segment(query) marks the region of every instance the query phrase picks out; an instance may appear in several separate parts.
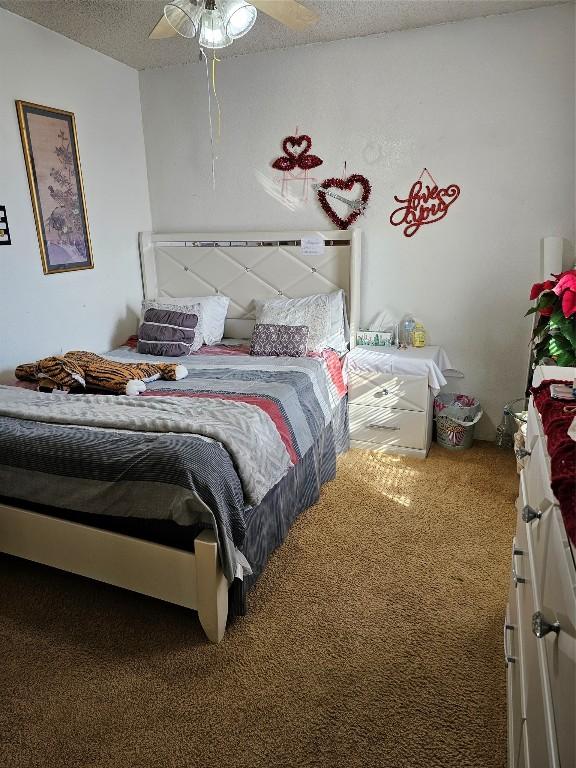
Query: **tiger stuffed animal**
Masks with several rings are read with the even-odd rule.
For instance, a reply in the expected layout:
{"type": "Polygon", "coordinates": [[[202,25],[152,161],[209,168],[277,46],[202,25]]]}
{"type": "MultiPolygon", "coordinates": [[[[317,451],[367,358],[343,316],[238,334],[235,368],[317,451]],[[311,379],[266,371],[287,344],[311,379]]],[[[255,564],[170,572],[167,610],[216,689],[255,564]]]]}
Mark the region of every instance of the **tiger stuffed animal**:
{"type": "Polygon", "coordinates": [[[115,394],[137,395],[146,390],[146,383],[159,379],[174,381],[182,379],[188,375],[188,369],[181,364],[165,363],[118,362],[106,359],[93,353],[82,351],[72,351],[60,356],[47,357],[34,363],[19,365],[15,371],[16,379],[37,382],[39,391],[51,391],[55,389],[82,390],[87,388],[102,389],[115,394]]]}

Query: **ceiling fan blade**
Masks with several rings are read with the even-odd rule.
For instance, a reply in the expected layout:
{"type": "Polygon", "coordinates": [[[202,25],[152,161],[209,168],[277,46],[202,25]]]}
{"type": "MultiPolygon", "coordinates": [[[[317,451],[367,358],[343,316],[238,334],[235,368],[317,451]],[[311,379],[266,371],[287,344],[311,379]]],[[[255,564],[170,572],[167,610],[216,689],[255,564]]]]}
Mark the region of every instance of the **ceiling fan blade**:
{"type": "Polygon", "coordinates": [[[306,29],[318,21],[319,14],[307,8],[295,0],[247,0],[255,7],[291,29],[298,31],[306,29]]]}
{"type": "Polygon", "coordinates": [[[149,36],[150,39],[163,39],[172,37],[178,34],[163,15],[157,24],[152,31],[149,36]]]}

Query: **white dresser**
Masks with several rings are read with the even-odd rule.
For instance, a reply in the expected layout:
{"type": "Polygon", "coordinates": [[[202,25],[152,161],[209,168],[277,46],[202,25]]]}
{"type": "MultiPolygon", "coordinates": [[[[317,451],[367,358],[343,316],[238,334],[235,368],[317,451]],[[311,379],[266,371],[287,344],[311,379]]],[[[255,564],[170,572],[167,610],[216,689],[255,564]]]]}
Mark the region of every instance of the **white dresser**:
{"type": "Polygon", "coordinates": [[[348,380],[349,416],[352,447],[414,455],[425,457],[429,449],[432,436],[433,396],[446,383],[441,368],[450,368],[448,359],[440,347],[402,350],[385,347],[365,347],[357,346],[349,354],[346,366],[348,380]]]}
{"type": "MultiPolygon", "coordinates": [[[[576,583],[575,552],[567,537],[561,512],[550,486],[550,463],[540,417],[531,400],[528,415],[524,463],[520,478],[520,490],[517,502],[517,520],[516,535],[513,541],[509,600],[504,628],[504,651],[507,668],[508,725],[508,768],[576,768],[576,583]]],[[[545,378],[563,378],[557,369],[536,369],[534,384],[539,384],[545,378]]]]}

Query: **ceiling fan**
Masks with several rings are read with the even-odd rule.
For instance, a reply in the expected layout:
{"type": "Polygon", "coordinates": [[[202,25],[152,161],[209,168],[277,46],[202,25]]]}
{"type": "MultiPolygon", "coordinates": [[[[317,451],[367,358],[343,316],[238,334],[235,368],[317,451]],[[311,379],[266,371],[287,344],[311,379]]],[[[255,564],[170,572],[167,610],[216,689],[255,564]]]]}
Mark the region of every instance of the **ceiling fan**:
{"type": "Polygon", "coordinates": [[[171,0],[165,5],[164,14],[149,36],[152,39],[162,39],[180,35],[186,38],[193,38],[199,31],[199,46],[214,49],[226,47],[250,31],[255,22],[258,9],[293,30],[303,30],[315,23],[319,17],[317,13],[310,10],[295,0],[217,0],[171,0]]]}

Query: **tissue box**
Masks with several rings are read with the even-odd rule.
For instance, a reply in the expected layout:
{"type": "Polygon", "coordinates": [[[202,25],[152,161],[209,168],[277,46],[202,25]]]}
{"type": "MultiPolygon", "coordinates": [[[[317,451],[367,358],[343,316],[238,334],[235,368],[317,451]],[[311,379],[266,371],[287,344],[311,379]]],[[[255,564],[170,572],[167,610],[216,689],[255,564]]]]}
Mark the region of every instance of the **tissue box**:
{"type": "Polygon", "coordinates": [[[356,344],[360,346],[362,345],[375,346],[393,346],[393,333],[390,331],[383,331],[361,330],[356,332],[356,344]]]}

